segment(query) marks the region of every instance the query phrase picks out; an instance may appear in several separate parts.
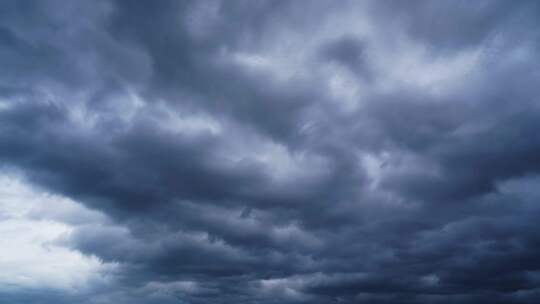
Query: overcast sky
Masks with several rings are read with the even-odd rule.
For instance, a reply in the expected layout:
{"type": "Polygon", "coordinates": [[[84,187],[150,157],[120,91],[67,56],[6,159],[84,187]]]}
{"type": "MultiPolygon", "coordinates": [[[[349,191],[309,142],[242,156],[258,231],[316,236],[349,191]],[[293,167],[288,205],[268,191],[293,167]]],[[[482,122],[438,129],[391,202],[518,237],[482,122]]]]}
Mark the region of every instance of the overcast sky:
{"type": "Polygon", "coordinates": [[[504,1],[254,1],[0,0],[0,302],[14,304],[229,304],[356,303],[385,304],[531,304],[540,302],[540,1],[504,1]]]}

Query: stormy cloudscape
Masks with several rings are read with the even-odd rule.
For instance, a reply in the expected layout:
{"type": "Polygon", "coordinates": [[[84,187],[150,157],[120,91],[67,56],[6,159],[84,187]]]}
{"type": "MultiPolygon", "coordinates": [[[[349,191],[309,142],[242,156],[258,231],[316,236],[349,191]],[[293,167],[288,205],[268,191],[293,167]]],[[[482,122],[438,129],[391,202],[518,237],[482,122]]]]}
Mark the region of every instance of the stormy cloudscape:
{"type": "Polygon", "coordinates": [[[393,303],[401,304],[534,304],[540,299],[540,1],[325,1],[250,1],[8,0],[0,2],[0,303],[162,304],[393,303]]]}

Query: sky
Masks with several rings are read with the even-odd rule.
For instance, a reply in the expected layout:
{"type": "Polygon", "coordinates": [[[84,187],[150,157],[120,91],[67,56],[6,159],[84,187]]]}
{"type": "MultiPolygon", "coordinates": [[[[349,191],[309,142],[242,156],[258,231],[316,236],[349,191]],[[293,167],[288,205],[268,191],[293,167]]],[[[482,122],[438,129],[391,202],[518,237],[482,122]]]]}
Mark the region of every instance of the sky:
{"type": "Polygon", "coordinates": [[[295,303],[446,304],[531,304],[540,302],[540,15],[540,1],[422,1],[362,1],[204,0],[200,1],[60,0],[0,0],[0,302],[16,304],[69,303],[94,304],[291,304],[295,303]]]}

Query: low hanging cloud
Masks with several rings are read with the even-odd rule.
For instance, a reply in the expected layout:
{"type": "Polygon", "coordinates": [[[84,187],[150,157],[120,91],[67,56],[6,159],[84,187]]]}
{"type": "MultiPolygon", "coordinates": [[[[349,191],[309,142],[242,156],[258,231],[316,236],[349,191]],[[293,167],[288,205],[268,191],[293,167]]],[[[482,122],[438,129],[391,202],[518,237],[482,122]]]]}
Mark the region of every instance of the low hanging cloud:
{"type": "Polygon", "coordinates": [[[537,303],[540,298],[540,205],[539,71],[540,5],[534,1],[477,1],[473,3],[422,1],[154,1],[23,1],[0,2],[0,248],[0,298],[12,303],[269,303],[537,303]]]}

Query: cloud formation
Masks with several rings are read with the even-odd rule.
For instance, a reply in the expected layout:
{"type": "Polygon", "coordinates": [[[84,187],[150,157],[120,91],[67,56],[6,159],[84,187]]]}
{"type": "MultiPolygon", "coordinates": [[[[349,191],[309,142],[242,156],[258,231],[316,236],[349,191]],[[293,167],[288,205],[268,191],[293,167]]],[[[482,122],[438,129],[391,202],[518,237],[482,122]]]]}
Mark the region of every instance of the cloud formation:
{"type": "Polygon", "coordinates": [[[0,297],[14,303],[269,303],[536,303],[540,297],[540,205],[540,140],[539,73],[540,5],[534,1],[477,1],[473,3],[429,1],[167,1],[22,1],[0,2],[0,169],[5,182],[1,185],[0,234],[9,250],[0,254],[0,265],[7,265],[0,278],[0,297]],[[14,268],[23,256],[44,267],[14,268]],[[44,282],[42,273],[57,263],[56,279],[44,282]],[[32,240],[33,230],[47,234],[32,240]]]}

